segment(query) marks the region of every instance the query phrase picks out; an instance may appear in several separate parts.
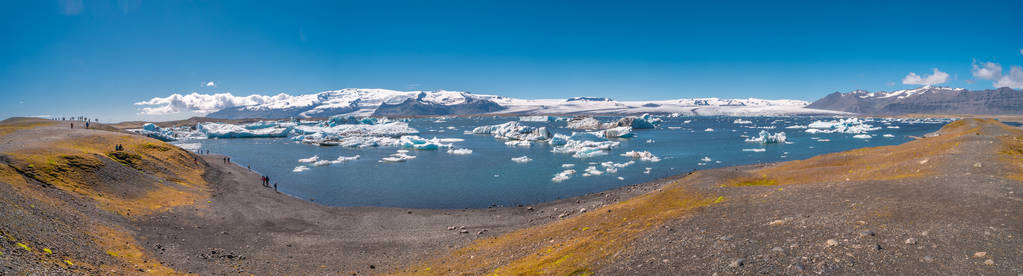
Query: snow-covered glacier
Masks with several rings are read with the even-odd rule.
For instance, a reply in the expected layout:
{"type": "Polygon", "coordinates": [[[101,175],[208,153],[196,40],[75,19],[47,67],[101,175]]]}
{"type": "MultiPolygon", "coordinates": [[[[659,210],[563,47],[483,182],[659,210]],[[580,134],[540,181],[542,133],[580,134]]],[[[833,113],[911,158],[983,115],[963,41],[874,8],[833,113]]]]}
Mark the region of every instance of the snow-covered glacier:
{"type": "MultiPolygon", "coordinates": [[[[227,93],[211,95],[202,94],[174,95],[136,103],[145,112],[158,112],[168,110],[181,110],[208,113],[207,117],[228,119],[251,118],[282,119],[287,118],[324,118],[336,115],[367,116],[432,116],[498,114],[512,114],[523,115],[524,121],[557,120],[553,117],[530,117],[529,115],[565,114],[570,115],[621,115],[651,113],[660,114],[750,116],[844,114],[844,112],[807,108],[808,102],[797,100],[768,100],[752,98],[739,99],[700,98],[642,101],[621,101],[605,98],[578,97],[567,99],[521,99],[502,96],[443,90],[431,91],[403,91],[380,89],[349,88],[345,89],[298,95],[280,94],[272,96],[253,95],[244,97],[237,97],[227,93]],[[210,100],[223,102],[209,103],[210,100]],[[236,98],[248,99],[235,101],[236,98]]],[[[630,127],[640,129],[648,126],[641,122],[630,127]]]]}

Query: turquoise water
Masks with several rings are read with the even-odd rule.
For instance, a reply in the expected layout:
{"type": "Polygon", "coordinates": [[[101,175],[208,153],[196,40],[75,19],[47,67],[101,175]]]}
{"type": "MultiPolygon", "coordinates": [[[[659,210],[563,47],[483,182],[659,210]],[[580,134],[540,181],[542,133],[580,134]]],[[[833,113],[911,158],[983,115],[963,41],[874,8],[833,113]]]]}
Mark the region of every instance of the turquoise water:
{"type": "MultiPolygon", "coordinates": [[[[753,124],[734,124],[735,117],[689,117],[667,118],[654,129],[634,130],[635,138],[613,139],[622,143],[607,155],[584,159],[574,158],[569,154],[551,153],[552,146],[534,142],[531,147],[512,147],[489,135],[463,134],[478,126],[502,123],[519,119],[514,117],[483,118],[415,119],[408,123],[420,131],[422,137],[461,138],[465,141],[455,143],[455,147],[474,150],[470,155],[452,155],[443,150],[409,152],[418,158],[401,163],[382,163],[377,160],[395,153],[397,149],[392,147],[366,148],[324,147],[298,143],[284,138],[218,139],[196,140],[207,151],[232,156],[233,161],[272,178],[282,192],[324,204],[338,206],[382,206],[420,208],[479,208],[494,205],[510,206],[555,200],[644,182],[692,170],[809,158],[816,155],[864,147],[899,144],[939,129],[944,121],[889,121],[891,128],[879,119],[869,123],[882,129],[868,132],[873,138],[858,139],[847,133],[811,134],[801,129],[785,129],[792,125],[806,125],[816,120],[834,120],[828,117],[747,117],[753,124]],[[589,165],[604,169],[599,163],[607,161],[623,163],[634,159],[618,155],[633,150],[650,152],[661,158],[659,162],[638,161],[611,174],[585,177],[581,174],[589,165]],[[769,132],[786,132],[789,143],[763,144],[744,142],[745,136],[756,136],[762,127],[772,127],[769,132]],[[297,160],[314,156],[329,160],[342,156],[360,155],[360,159],[328,166],[314,166],[297,160]],[[566,169],[561,164],[575,164],[576,175],[562,182],[552,182],[552,177],[566,169]],[[532,162],[518,163],[510,159],[527,155],[532,162]],[[294,167],[308,165],[308,171],[293,172],[294,167]],[[742,151],[763,148],[763,152],[742,151]],[[823,142],[811,138],[830,139],[823,142]],[[895,137],[881,137],[888,133],[895,137]],[[701,161],[708,156],[712,161],[701,161]]],[[[574,130],[564,129],[565,121],[553,122],[521,122],[531,126],[547,126],[554,133],[571,134],[574,130]]],[[[599,118],[603,121],[612,121],[617,118],[599,118]]]]}

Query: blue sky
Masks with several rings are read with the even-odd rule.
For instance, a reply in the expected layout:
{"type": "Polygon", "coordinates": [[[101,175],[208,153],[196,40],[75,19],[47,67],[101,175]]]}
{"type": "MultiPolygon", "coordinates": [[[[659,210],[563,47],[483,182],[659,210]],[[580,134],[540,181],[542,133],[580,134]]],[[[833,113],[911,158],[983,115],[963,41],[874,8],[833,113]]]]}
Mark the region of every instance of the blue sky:
{"type": "Polygon", "coordinates": [[[1023,64],[1023,1],[706,1],[696,2],[674,1],[278,1],[40,1],[4,1],[0,14],[0,117],[43,115],[91,115],[109,121],[170,118],[135,115],[139,109],[133,103],[174,93],[299,94],[352,87],[406,90],[458,90],[526,98],[597,96],[627,100],[695,97],[788,98],[812,101],[833,91],[905,89],[921,85],[901,83],[910,71],[925,79],[935,68],[950,75],[939,85],[977,89],[992,88],[993,80],[976,78],[971,71],[973,61],[998,63],[1008,75],[1011,66],[1023,64]]]}

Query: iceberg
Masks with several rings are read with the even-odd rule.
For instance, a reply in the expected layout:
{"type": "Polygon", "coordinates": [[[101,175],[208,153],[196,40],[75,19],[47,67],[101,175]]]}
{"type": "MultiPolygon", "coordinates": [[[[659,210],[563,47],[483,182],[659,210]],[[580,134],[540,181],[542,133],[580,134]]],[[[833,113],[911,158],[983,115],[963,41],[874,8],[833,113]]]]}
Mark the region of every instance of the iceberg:
{"type": "Polygon", "coordinates": [[[752,143],[759,143],[763,144],[772,143],[785,143],[787,139],[786,140],[786,135],[784,132],[780,132],[772,134],[765,130],[761,130],[759,136],[746,139],[745,138],[745,142],[752,143]]]}
{"type": "Polygon", "coordinates": [[[853,138],[860,139],[868,139],[873,138],[869,135],[867,134],[856,134],[858,135],[854,135],[853,138]]]}
{"type": "Polygon", "coordinates": [[[400,136],[399,143],[402,148],[420,150],[437,150],[441,148],[449,148],[453,145],[446,143],[442,143],[439,138],[426,139],[418,136],[410,135],[400,136]]]}
{"type": "Polygon", "coordinates": [[[575,129],[594,130],[602,128],[602,124],[596,119],[592,117],[577,117],[568,121],[565,128],[575,129]]]}
{"type": "Polygon", "coordinates": [[[596,166],[588,166],[584,172],[583,176],[600,175],[602,175],[604,172],[597,169],[596,170],[596,166]]]}
{"type": "Polygon", "coordinates": [[[709,157],[706,156],[702,158],[699,160],[703,162],[709,162],[713,160],[709,157]]]}
{"type": "Polygon", "coordinates": [[[298,162],[303,163],[313,163],[318,161],[319,159],[318,155],[316,155],[314,156],[309,158],[299,159],[298,162]]]}
{"type": "Polygon", "coordinates": [[[883,134],[882,136],[887,138],[891,138],[895,137],[895,135],[891,134],[883,134]]]}
{"type": "Polygon", "coordinates": [[[552,116],[521,116],[523,117],[519,117],[519,121],[526,122],[552,122],[556,121],[556,118],[552,116]]]}
{"type": "Polygon", "coordinates": [[[741,118],[738,118],[733,121],[733,124],[752,124],[752,121],[748,120],[745,120],[741,118]]]}
{"type": "Polygon", "coordinates": [[[617,127],[604,130],[593,133],[591,133],[599,137],[608,138],[630,138],[635,135],[631,132],[633,128],[624,126],[622,127],[617,127]]]}
{"type": "Polygon", "coordinates": [[[560,167],[565,168],[571,168],[575,166],[575,164],[562,164],[562,166],[560,167]]]}
{"type": "Polygon", "coordinates": [[[238,125],[222,123],[201,123],[197,124],[196,129],[204,134],[209,138],[278,138],[287,137],[293,127],[280,127],[267,122],[261,122],[243,125],[238,125]]]}
{"type": "Polygon", "coordinates": [[[464,148],[461,148],[457,149],[450,149],[446,152],[449,154],[458,155],[467,155],[472,154],[473,151],[470,149],[464,148]]]}
{"type": "Polygon", "coordinates": [[[487,134],[492,135],[496,138],[500,139],[529,141],[546,140],[551,138],[551,133],[544,127],[535,128],[530,126],[521,125],[518,121],[513,121],[502,124],[482,126],[473,129],[472,134],[487,134]]]}
{"type": "Polygon", "coordinates": [[[623,156],[628,157],[641,160],[641,161],[654,162],[659,162],[661,159],[658,157],[647,151],[630,151],[620,155],[623,156]]]}
{"type": "Polygon", "coordinates": [[[708,128],[703,131],[707,132],[712,132],[715,130],[712,128],[708,128]]]}
{"type": "Polygon", "coordinates": [[[566,135],[562,134],[555,134],[547,143],[553,146],[559,146],[567,144],[570,139],[570,137],[566,135]]]}
{"type": "Polygon", "coordinates": [[[293,170],[293,172],[301,172],[309,170],[309,168],[303,165],[296,167],[293,170]]]}
{"type": "Polygon", "coordinates": [[[755,148],[753,149],[742,149],[743,152],[764,152],[767,150],[763,148],[755,148]]]}
{"type": "MultiPolygon", "coordinates": [[[[357,155],[356,155],[351,157],[340,156],[335,160],[318,160],[312,161],[313,165],[318,166],[327,166],[329,165],[343,163],[349,161],[358,159],[361,156],[357,155]]],[[[318,158],[317,156],[313,156],[315,157],[300,160],[301,163],[304,160],[306,161],[314,159],[312,158],[318,158]]]]}
{"type": "Polygon", "coordinates": [[[619,145],[621,143],[614,141],[587,141],[570,139],[563,145],[552,149],[552,152],[557,153],[572,153],[574,158],[586,158],[598,156],[607,155],[607,151],[619,145]]]}
{"type": "Polygon", "coordinates": [[[573,175],[577,172],[575,170],[567,169],[555,175],[552,179],[553,182],[562,182],[562,181],[570,179],[572,175],[573,175]]]}
{"type": "Polygon", "coordinates": [[[398,152],[387,157],[385,157],[378,161],[378,162],[385,163],[393,163],[404,162],[408,160],[414,159],[417,157],[415,156],[407,155],[408,150],[399,150],[398,152]]]}
{"type": "Polygon", "coordinates": [[[527,156],[520,156],[522,157],[511,158],[511,160],[517,163],[526,163],[532,161],[532,159],[527,156]]]}
{"type": "Polygon", "coordinates": [[[809,128],[804,132],[811,133],[836,133],[859,134],[881,129],[878,127],[874,127],[873,125],[867,124],[868,120],[852,117],[836,120],[838,121],[815,121],[806,126],[809,128]]]}
{"type": "Polygon", "coordinates": [[[515,147],[528,147],[532,146],[530,141],[522,140],[511,140],[505,142],[505,145],[515,147]]]}

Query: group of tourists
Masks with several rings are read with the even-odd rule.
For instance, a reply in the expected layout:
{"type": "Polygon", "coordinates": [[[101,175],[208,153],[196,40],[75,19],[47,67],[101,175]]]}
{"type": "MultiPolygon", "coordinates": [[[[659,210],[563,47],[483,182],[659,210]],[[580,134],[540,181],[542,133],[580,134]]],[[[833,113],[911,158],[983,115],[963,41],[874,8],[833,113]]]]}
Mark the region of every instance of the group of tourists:
{"type": "Polygon", "coordinates": [[[123,151],[124,149],[123,145],[119,144],[116,144],[115,147],[115,151],[123,151]]]}

